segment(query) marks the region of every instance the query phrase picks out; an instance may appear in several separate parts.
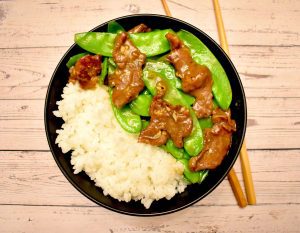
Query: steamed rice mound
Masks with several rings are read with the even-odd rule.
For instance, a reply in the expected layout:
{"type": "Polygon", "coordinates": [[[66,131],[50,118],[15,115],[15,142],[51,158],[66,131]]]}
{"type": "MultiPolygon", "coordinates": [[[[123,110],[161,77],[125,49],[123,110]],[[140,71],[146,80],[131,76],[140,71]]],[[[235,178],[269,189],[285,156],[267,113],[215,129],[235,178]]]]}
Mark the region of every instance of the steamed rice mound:
{"type": "Polygon", "coordinates": [[[57,130],[58,135],[56,141],[63,153],[72,152],[71,163],[76,174],[82,171],[86,172],[96,185],[102,188],[105,195],[109,195],[120,201],[140,200],[148,209],[153,201],[163,198],[170,199],[177,193],[183,192],[187,185],[183,177],[183,167],[181,163],[176,161],[172,156],[161,149],[153,146],[137,142],[138,135],[129,134],[120,127],[113,114],[110,104],[109,96],[105,86],[98,86],[93,90],[82,90],[78,84],[68,83],[63,91],[62,100],[57,102],[58,110],[54,112],[55,116],[62,118],[65,122],[60,130],[57,130]]]}

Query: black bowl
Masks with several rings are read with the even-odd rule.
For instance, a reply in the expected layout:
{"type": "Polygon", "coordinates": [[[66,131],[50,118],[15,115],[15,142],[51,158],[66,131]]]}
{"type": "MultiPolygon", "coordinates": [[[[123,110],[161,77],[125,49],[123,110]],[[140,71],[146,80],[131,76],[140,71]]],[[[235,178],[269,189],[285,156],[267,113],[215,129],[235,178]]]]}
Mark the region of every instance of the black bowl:
{"type": "MultiPolygon", "coordinates": [[[[83,172],[77,175],[73,174],[73,170],[70,161],[70,153],[64,155],[55,142],[57,136],[56,130],[61,128],[63,122],[60,118],[56,118],[52,112],[57,109],[56,102],[61,99],[62,91],[68,80],[68,70],[65,65],[70,56],[77,54],[84,51],[74,43],[61,59],[54,72],[48,88],[45,104],[45,126],[48,142],[55,161],[63,173],[73,186],[89,199],[106,208],[121,213],[139,216],[152,216],[165,214],[174,212],[187,207],[202,199],[218,186],[225,177],[233,165],[239,153],[243,141],[246,128],[246,102],[243,87],[241,81],[237,72],[229,58],[216,42],[203,32],[197,28],[187,23],[177,19],[161,15],[143,14],[141,15],[134,15],[126,16],[114,19],[119,23],[127,30],[135,26],[140,23],[144,23],[154,29],[165,29],[170,28],[176,31],[184,29],[196,35],[214,54],[220,62],[228,75],[232,89],[233,95],[233,99],[230,107],[232,112],[232,118],[237,122],[237,130],[233,135],[231,147],[228,154],[218,168],[209,172],[209,174],[202,184],[189,185],[183,193],[175,195],[171,200],[162,199],[158,201],[154,201],[149,209],[145,209],[143,205],[139,202],[132,201],[128,203],[118,201],[109,196],[103,195],[102,189],[95,186],[93,181],[83,172]]],[[[102,23],[91,31],[107,31],[107,23],[102,23]]]]}

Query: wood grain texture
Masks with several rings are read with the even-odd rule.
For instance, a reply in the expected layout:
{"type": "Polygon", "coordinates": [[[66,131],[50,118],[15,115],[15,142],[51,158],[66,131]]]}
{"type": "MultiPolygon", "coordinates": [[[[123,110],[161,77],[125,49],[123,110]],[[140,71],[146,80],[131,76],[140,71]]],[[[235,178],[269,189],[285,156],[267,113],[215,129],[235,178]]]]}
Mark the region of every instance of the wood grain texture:
{"type": "MultiPolygon", "coordinates": [[[[66,179],[60,171],[55,162],[50,152],[18,151],[2,151],[0,154],[0,175],[1,179],[0,200],[0,204],[37,205],[58,205],[63,206],[67,205],[84,206],[97,206],[80,194],[66,179]]],[[[257,194],[257,201],[260,205],[293,204],[300,204],[300,176],[297,175],[300,173],[300,150],[285,151],[281,150],[272,151],[266,150],[251,150],[249,153],[253,176],[254,181],[257,194]]],[[[195,204],[195,206],[209,206],[213,205],[220,206],[226,205],[235,206],[236,202],[234,198],[227,180],[224,180],[220,186],[211,194],[201,201],[195,204]]],[[[241,171],[238,160],[235,169],[241,180],[241,171]]]]}
{"type": "MultiPolygon", "coordinates": [[[[125,0],[120,2],[116,0],[104,1],[99,1],[93,0],[84,6],[82,6],[82,1],[76,0],[71,2],[61,0],[55,1],[50,4],[48,0],[35,0],[30,2],[30,8],[25,1],[19,0],[17,1],[1,1],[1,7],[2,13],[0,30],[1,46],[5,45],[5,48],[28,47],[60,46],[71,45],[70,39],[77,32],[88,30],[110,19],[124,15],[149,12],[152,13],[164,14],[161,2],[152,0],[144,4],[140,1],[136,0],[125,0]],[[16,16],[17,15],[22,16],[22,21],[16,16]],[[9,39],[12,37],[16,38],[13,40],[9,39]]],[[[228,37],[229,44],[264,45],[299,45],[299,31],[298,26],[295,22],[299,19],[299,10],[300,4],[298,0],[280,1],[267,0],[260,4],[255,1],[243,1],[233,0],[231,1],[220,1],[221,8],[228,37]]],[[[214,39],[218,39],[213,12],[213,7],[211,1],[205,0],[198,4],[194,1],[172,0],[167,2],[173,15],[173,16],[191,23],[212,35],[214,39]]]]}
{"type": "MultiPolygon", "coordinates": [[[[110,19],[124,15],[140,13],[152,13],[165,14],[160,0],[141,1],[137,0],[109,1],[55,0],[0,0],[0,232],[85,232],[88,228],[89,232],[210,232],[299,232],[297,224],[300,220],[300,75],[300,42],[299,38],[300,0],[273,0],[257,1],[219,0],[221,8],[232,60],[240,75],[246,92],[248,107],[248,125],[246,139],[258,204],[241,210],[237,205],[227,180],[223,181],[209,196],[191,207],[177,213],[165,216],[149,218],[141,218],[126,216],[114,213],[98,206],[80,194],[64,177],[55,163],[49,150],[44,130],[43,116],[44,100],[49,82],[56,65],[72,43],[74,33],[88,30],[110,19]]],[[[198,1],[194,0],[167,0],[172,16],[188,22],[201,29],[218,42],[218,34],[211,0],[198,1]]],[[[234,167],[241,182],[242,178],[239,159],[234,167]]]]}
{"type": "Polygon", "coordinates": [[[240,211],[237,206],[210,206],[191,208],[172,214],[165,216],[142,218],[127,216],[113,213],[100,207],[74,207],[70,206],[66,207],[48,206],[0,206],[0,229],[2,233],[21,232],[42,232],[46,233],[59,232],[85,232],[88,228],[88,232],[129,233],[149,232],[156,233],[161,232],[165,233],[174,232],[187,232],[204,233],[227,232],[292,232],[290,233],[298,232],[296,226],[299,221],[299,206],[294,204],[286,205],[277,204],[267,208],[260,206],[250,207],[240,211]]]}
{"type": "Polygon", "coordinates": [[[299,16],[300,2],[296,0],[277,0],[253,1],[224,1],[220,1],[221,8],[229,44],[264,45],[271,45],[275,46],[288,45],[300,45],[299,36],[299,28],[295,22],[299,20],[299,16]]]}
{"type": "MultiPolygon", "coordinates": [[[[0,30],[0,37],[4,45],[9,48],[22,47],[35,47],[71,45],[73,36],[76,32],[87,31],[94,27],[111,19],[125,15],[143,13],[148,13],[165,14],[160,1],[151,0],[144,4],[140,1],[136,0],[127,0],[119,1],[115,0],[109,1],[100,1],[92,0],[82,8],[82,1],[76,0],[71,2],[61,0],[53,2],[55,4],[47,4],[48,0],[35,0],[29,5],[32,7],[26,7],[26,2],[21,0],[17,1],[6,1],[2,3],[2,8],[5,9],[5,16],[2,20],[3,27],[0,30]],[[17,14],[23,16],[22,27],[22,31],[19,31],[20,23],[18,18],[13,16],[17,14]],[[45,31],[40,29],[51,24],[45,31]],[[17,40],[10,40],[10,36],[14,36],[17,40]],[[46,17],[38,17],[43,14],[46,17]],[[34,13],[39,12],[38,16],[34,13]]],[[[179,15],[174,16],[179,18],[192,20],[195,22],[199,21],[197,26],[203,24],[201,28],[211,24],[210,31],[213,31],[214,24],[213,17],[209,8],[210,2],[206,0],[202,6],[196,6],[197,11],[193,11],[192,18],[187,17],[186,10],[179,5],[174,5],[175,9],[179,9],[179,15]],[[186,17],[179,17],[182,15],[186,17]]]]}

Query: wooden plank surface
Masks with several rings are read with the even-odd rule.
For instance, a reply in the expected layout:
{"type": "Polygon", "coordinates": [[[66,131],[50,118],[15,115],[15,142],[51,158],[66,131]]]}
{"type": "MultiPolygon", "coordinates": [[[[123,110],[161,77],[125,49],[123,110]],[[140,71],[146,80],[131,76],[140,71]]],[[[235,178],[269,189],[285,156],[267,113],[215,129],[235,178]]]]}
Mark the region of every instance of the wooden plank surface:
{"type": "Polygon", "coordinates": [[[49,206],[35,206],[1,205],[0,208],[1,213],[6,213],[0,220],[0,229],[2,233],[21,232],[41,232],[45,233],[60,232],[86,232],[97,232],[118,233],[161,232],[165,233],[172,232],[191,232],[204,233],[227,232],[249,232],[253,233],[262,232],[297,232],[295,227],[299,221],[299,205],[291,204],[287,205],[275,204],[277,205],[267,207],[258,205],[254,207],[249,207],[244,210],[242,214],[236,215],[241,210],[236,206],[215,206],[193,207],[170,215],[146,218],[128,216],[117,214],[99,207],[77,207],[69,206],[65,207],[49,206]]]}
{"type": "MultiPolygon", "coordinates": [[[[106,21],[123,15],[141,13],[153,13],[164,14],[160,0],[141,1],[137,0],[110,1],[54,0],[5,0],[0,3],[0,232],[86,232],[135,232],[299,232],[297,224],[300,220],[300,75],[300,42],[299,38],[300,0],[290,0],[240,1],[236,0],[220,1],[232,59],[242,79],[248,103],[248,124],[246,138],[257,196],[258,205],[239,210],[226,179],[211,195],[185,210],[170,215],[150,218],[140,218],[120,215],[99,207],[81,195],[64,177],[55,163],[49,150],[44,130],[43,116],[44,102],[48,84],[58,61],[73,42],[74,33],[88,30],[106,21]]],[[[214,39],[218,41],[213,5],[210,0],[199,1],[193,0],[167,0],[173,16],[191,23],[206,32],[214,39]]],[[[239,160],[234,167],[242,183],[239,160]]]]}
{"type": "MultiPolygon", "coordinates": [[[[164,14],[160,1],[147,1],[147,4],[137,0],[124,0],[120,2],[116,0],[104,1],[90,0],[89,4],[83,5],[81,0],[67,1],[59,0],[55,1],[43,0],[32,0],[29,6],[26,1],[18,0],[16,1],[2,1],[1,4],[1,27],[0,34],[2,47],[8,48],[23,47],[29,47],[60,46],[71,45],[71,39],[76,32],[85,31],[94,27],[110,19],[124,15],[142,13],[151,13],[164,14]],[[21,21],[16,15],[22,17],[21,21]],[[12,37],[16,38],[13,40],[9,39],[12,37]],[[21,26],[22,30],[18,30],[21,26]]],[[[233,0],[229,1],[222,1],[221,5],[225,23],[228,34],[228,40],[231,45],[299,45],[299,30],[296,22],[299,18],[299,12],[300,4],[298,0],[266,0],[260,3],[256,1],[244,1],[233,0]]],[[[187,1],[183,0],[170,0],[169,5],[173,16],[184,20],[193,24],[209,33],[213,38],[217,39],[218,37],[216,30],[212,1],[201,1],[201,4],[191,0],[187,1]]]]}
{"type": "MultiPolygon", "coordinates": [[[[63,206],[67,205],[84,206],[95,206],[95,204],[84,197],[70,184],[62,174],[56,164],[50,152],[37,152],[29,151],[25,152],[19,151],[7,151],[5,152],[0,152],[1,161],[0,168],[0,174],[2,181],[2,188],[0,191],[0,203],[23,205],[56,205],[63,206]]],[[[281,150],[272,151],[268,150],[250,150],[252,166],[253,176],[257,193],[257,200],[260,205],[289,204],[300,204],[300,177],[296,175],[300,173],[300,150],[285,151],[281,150]],[[282,164],[275,172],[273,168],[279,164],[282,164]],[[285,192],[285,195],[280,195],[285,192]]],[[[231,205],[235,206],[235,201],[233,195],[230,191],[227,181],[224,181],[213,193],[194,206],[208,206],[215,205],[220,206],[227,205],[231,205]]],[[[241,177],[240,167],[237,163],[236,170],[237,174],[241,177]]]]}

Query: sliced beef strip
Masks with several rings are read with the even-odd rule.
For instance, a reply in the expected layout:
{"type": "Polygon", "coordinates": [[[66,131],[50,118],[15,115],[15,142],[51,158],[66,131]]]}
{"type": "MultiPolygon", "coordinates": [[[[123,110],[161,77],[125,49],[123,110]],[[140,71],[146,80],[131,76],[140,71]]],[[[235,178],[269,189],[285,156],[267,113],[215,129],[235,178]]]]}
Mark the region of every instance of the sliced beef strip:
{"type": "Polygon", "coordinates": [[[175,106],[170,104],[163,100],[164,95],[166,90],[165,84],[161,81],[157,83],[157,95],[153,99],[150,108],[150,114],[151,118],[150,123],[141,133],[139,137],[139,142],[141,142],[153,145],[158,146],[165,144],[168,138],[171,138],[176,146],[176,147],[181,148],[183,147],[183,139],[191,133],[193,125],[189,110],[185,107],[178,105],[175,106]]]}
{"type": "Polygon", "coordinates": [[[189,168],[193,171],[198,171],[208,169],[214,169],[219,166],[228,152],[231,144],[232,133],[236,130],[236,125],[235,121],[231,119],[230,110],[226,111],[222,110],[218,108],[213,111],[212,120],[214,124],[212,128],[208,129],[205,129],[204,143],[204,147],[198,156],[191,158],[189,162],[189,168]]]}
{"type": "Polygon", "coordinates": [[[212,86],[213,82],[210,70],[206,66],[198,64],[193,60],[189,49],[178,37],[178,36],[172,33],[167,33],[166,38],[168,39],[171,46],[171,51],[167,58],[174,66],[176,71],[176,75],[182,79],[182,87],[183,91],[189,93],[196,98],[193,108],[198,118],[207,117],[211,115],[213,106],[212,97],[213,99],[212,90],[212,86]]]}
{"type": "Polygon", "coordinates": [[[150,32],[151,30],[151,28],[150,28],[146,25],[142,23],[138,25],[128,31],[128,33],[137,33],[146,32],[150,32]]]}
{"type": "Polygon", "coordinates": [[[144,87],[144,83],[142,79],[142,68],[144,64],[146,59],[146,55],[140,52],[138,48],[134,46],[132,42],[129,38],[127,32],[122,32],[116,36],[115,43],[113,51],[113,58],[117,66],[117,67],[114,73],[108,77],[108,81],[109,85],[113,87],[112,100],[116,107],[121,108],[126,104],[130,102],[137,97],[139,93],[144,87]]]}

